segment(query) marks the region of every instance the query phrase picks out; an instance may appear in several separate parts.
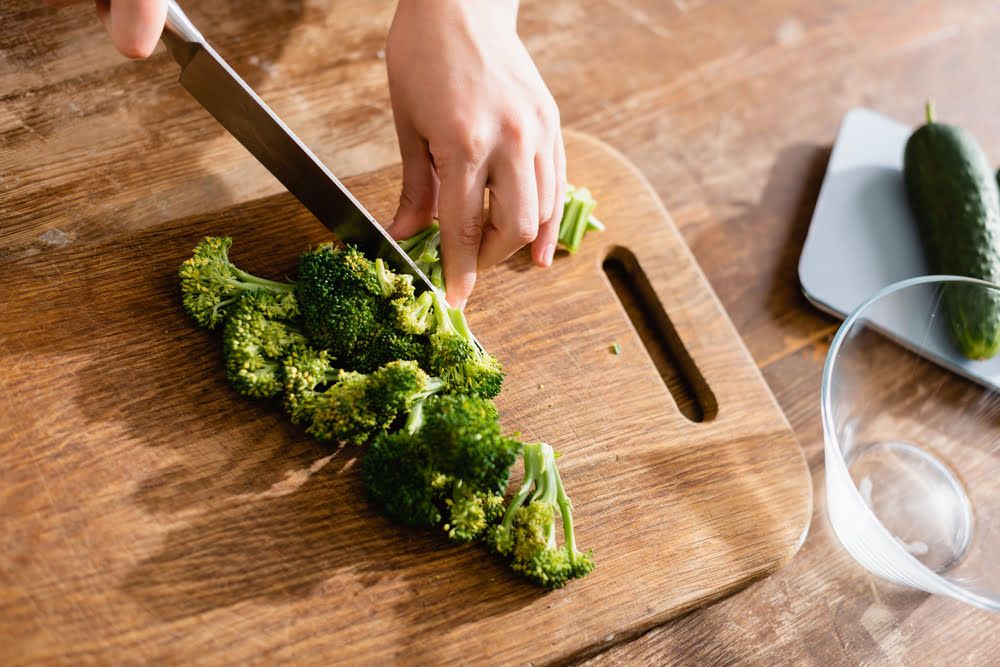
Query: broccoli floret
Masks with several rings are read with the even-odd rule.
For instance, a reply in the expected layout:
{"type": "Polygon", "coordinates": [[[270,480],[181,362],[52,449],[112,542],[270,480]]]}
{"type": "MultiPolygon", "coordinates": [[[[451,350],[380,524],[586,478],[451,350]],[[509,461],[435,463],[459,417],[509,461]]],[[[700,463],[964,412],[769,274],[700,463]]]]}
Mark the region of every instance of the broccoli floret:
{"type": "Polygon", "coordinates": [[[286,357],[283,371],[285,395],[284,407],[295,423],[307,423],[307,432],[322,441],[335,441],[361,445],[377,433],[389,428],[396,419],[410,410],[415,403],[442,389],[443,384],[440,380],[430,377],[413,361],[393,361],[369,374],[339,370],[331,368],[328,353],[306,348],[298,350],[286,357]]]}
{"type": "Polygon", "coordinates": [[[393,433],[381,433],[371,444],[362,462],[362,479],[371,498],[384,513],[403,524],[415,527],[434,527],[442,521],[439,500],[443,489],[447,484],[446,478],[434,469],[430,461],[430,453],[420,438],[404,429],[393,433]]]}
{"type": "Polygon", "coordinates": [[[443,527],[449,538],[456,542],[468,542],[480,537],[491,526],[500,520],[504,512],[503,497],[500,493],[485,491],[474,491],[467,485],[460,482],[453,486],[451,497],[445,499],[447,513],[447,521],[443,527]]]}
{"type": "Polygon", "coordinates": [[[525,444],[523,451],[525,474],[524,481],[505,511],[502,522],[489,531],[488,541],[493,551],[508,560],[512,569],[539,585],[550,588],[561,588],[567,581],[587,575],[594,567],[592,552],[578,552],[573,526],[571,502],[563,487],[555,461],[555,455],[551,447],[545,443],[525,444]],[[561,519],[563,529],[564,543],[559,547],[556,542],[556,519],[561,519]]]}
{"type": "Polygon", "coordinates": [[[503,506],[502,492],[507,483],[509,470],[521,448],[520,441],[501,435],[495,409],[490,401],[472,396],[435,395],[415,405],[402,431],[377,437],[362,463],[362,478],[372,499],[385,513],[407,525],[429,527],[441,526],[452,540],[462,542],[475,539],[500,518],[503,506]]]}
{"type": "Polygon", "coordinates": [[[290,322],[298,312],[291,294],[277,295],[270,291],[251,290],[238,297],[225,323],[222,339],[227,378],[235,389],[240,393],[253,398],[267,398],[279,394],[283,386],[282,369],[282,358],[295,348],[305,346],[307,342],[303,334],[290,322]]]}
{"type": "Polygon", "coordinates": [[[350,367],[361,372],[369,372],[393,360],[405,360],[414,361],[423,367],[427,368],[428,342],[425,336],[410,335],[402,332],[390,325],[385,325],[377,329],[374,338],[355,351],[350,360],[350,367]]]}
{"type": "Polygon", "coordinates": [[[509,471],[522,447],[517,440],[502,435],[497,410],[491,401],[475,396],[452,394],[435,397],[428,401],[421,412],[416,412],[406,426],[417,429],[421,437],[434,451],[438,470],[467,484],[475,489],[502,493],[507,488],[509,471]]]}
{"type": "Polygon", "coordinates": [[[426,355],[426,343],[415,335],[427,328],[420,329],[417,306],[411,277],[394,274],[380,260],[370,261],[354,247],[340,248],[324,245],[300,257],[297,281],[297,294],[302,312],[303,327],[314,345],[326,349],[347,369],[368,373],[394,360],[423,360],[426,355]]]}
{"type": "Polygon", "coordinates": [[[451,392],[471,394],[485,398],[494,398],[500,392],[504,377],[501,365],[497,359],[481,349],[473,336],[462,311],[448,306],[440,294],[435,292],[432,296],[434,303],[434,330],[430,337],[427,365],[429,371],[446,382],[451,392]]]}
{"type": "Polygon", "coordinates": [[[293,423],[301,423],[310,421],[314,411],[313,400],[321,393],[316,391],[317,387],[334,383],[339,379],[341,371],[331,365],[329,353],[324,350],[317,350],[308,346],[292,349],[285,357],[282,366],[282,375],[284,395],[283,404],[293,423]]]}
{"type": "Polygon", "coordinates": [[[428,290],[416,298],[397,298],[392,300],[391,305],[396,325],[401,332],[411,334],[422,334],[427,332],[432,320],[433,294],[428,290]]]}
{"type": "Polygon", "coordinates": [[[248,291],[266,291],[274,294],[277,309],[284,313],[294,308],[293,285],[259,278],[239,269],[227,258],[232,242],[230,237],[207,237],[195,246],[192,257],[182,263],[179,270],[184,309],[199,326],[213,329],[225,318],[228,308],[233,305],[241,294],[248,291]]]}

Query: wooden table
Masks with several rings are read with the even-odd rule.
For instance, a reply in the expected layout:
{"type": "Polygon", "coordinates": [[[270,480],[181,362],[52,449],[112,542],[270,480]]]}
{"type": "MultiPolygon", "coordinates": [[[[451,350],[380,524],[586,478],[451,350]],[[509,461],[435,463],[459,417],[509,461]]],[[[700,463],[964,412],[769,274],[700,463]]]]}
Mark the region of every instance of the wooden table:
{"type": "MultiPolygon", "coordinates": [[[[834,134],[845,110],[862,104],[917,123],[925,97],[936,98],[940,117],[972,127],[992,155],[1000,159],[1000,90],[994,73],[1000,6],[988,0],[882,0],[715,2],[696,0],[525,0],[520,21],[523,36],[561,106],[565,125],[595,134],[623,151],[645,172],[665,202],[778,398],[808,455],[816,491],[814,522],[802,550],[786,567],[751,588],[590,659],[601,664],[727,663],[794,664],[996,664],[1000,659],[1000,618],[953,602],[890,586],[868,575],[842,552],[825,518],[819,392],[821,366],[837,322],[811,309],[797,290],[796,265],[834,134]]],[[[281,187],[175,85],[176,69],[162,50],[146,62],[130,63],[115,55],[87,4],[50,9],[32,0],[7,0],[0,10],[0,262],[274,193],[281,187]]],[[[258,3],[218,0],[189,3],[188,11],[219,48],[335,172],[347,177],[398,161],[386,86],[382,48],[393,2],[279,0],[258,3]]],[[[7,545],[0,545],[0,588],[17,579],[7,545]]],[[[16,630],[16,619],[3,617],[4,635],[16,630]]]]}

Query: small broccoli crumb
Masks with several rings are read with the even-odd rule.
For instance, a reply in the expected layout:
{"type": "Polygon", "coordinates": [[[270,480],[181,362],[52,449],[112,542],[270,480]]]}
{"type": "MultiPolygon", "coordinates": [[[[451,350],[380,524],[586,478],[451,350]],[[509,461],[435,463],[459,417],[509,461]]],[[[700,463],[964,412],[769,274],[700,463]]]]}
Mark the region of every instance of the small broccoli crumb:
{"type": "Polygon", "coordinates": [[[620,343],[614,342],[610,347],[610,352],[616,356],[621,354],[621,348],[619,344],[620,343]]]}

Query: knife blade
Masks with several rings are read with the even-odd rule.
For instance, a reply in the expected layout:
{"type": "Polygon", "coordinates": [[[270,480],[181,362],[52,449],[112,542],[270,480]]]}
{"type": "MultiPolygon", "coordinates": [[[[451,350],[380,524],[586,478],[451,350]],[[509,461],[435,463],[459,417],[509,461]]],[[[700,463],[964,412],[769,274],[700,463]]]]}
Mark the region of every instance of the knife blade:
{"type": "Polygon", "coordinates": [[[413,276],[417,293],[434,288],[426,276],[350,192],[297,136],[283,122],[211,46],[174,0],[168,0],[166,24],[161,38],[173,58],[181,67],[180,84],[319,220],[342,242],[355,245],[370,259],[382,258],[393,269],[413,276]]]}

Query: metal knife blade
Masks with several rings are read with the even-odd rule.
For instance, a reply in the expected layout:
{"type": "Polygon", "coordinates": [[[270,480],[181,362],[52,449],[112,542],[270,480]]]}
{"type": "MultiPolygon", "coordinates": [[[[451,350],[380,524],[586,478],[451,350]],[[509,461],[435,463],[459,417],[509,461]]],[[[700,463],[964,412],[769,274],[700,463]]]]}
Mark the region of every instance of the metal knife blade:
{"type": "Polygon", "coordinates": [[[161,38],[174,59],[181,67],[179,81],[185,89],[342,242],[353,244],[372,260],[381,256],[394,270],[413,275],[416,292],[434,289],[426,276],[334,175],[215,51],[174,0],[168,0],[167,21],[161,38]]]}

